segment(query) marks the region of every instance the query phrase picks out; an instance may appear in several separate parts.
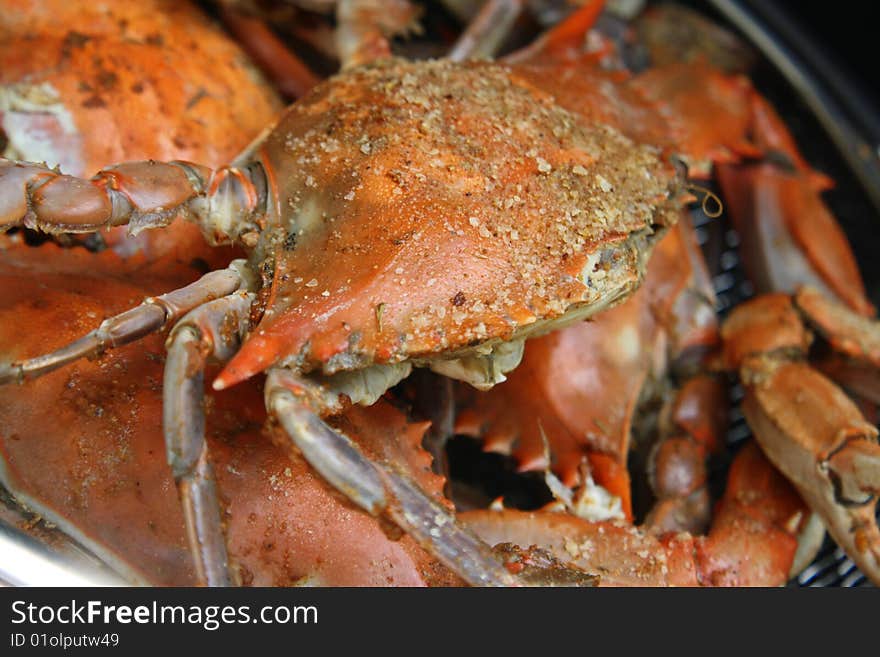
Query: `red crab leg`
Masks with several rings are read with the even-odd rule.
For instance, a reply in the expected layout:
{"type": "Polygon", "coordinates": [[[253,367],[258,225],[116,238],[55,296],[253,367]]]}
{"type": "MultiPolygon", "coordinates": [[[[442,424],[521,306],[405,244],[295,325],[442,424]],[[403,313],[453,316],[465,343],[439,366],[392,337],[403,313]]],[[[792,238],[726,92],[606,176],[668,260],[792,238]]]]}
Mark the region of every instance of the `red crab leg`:
{"type": "Polygon", "coordinates": [[[824,537],[824,529],[817,532],[810,521],[808,509],[787,480],[772,465],[753,441],[741,448],[731,466],[724,495],[714,511],[711,529],[706,536],[695,538],[697,570],[702,584],[718,586],[782,585],[805,565],[798,562],[798,552],[805,553],[809,563],[824,537]]]}
{"type": "Polygon", "coordinates": [[[467,59],[494,56],[503,43],[512,26],[523,10],[525,5],[524,0],[487,0],[482,6],[453,46],[447,56],[451,61],[463,61],[467,59]]]}
{"type": "Polygon", "coordinates": [[[99,354],[108,349],[118,347],[139,339],[146,335],[160,330],[194,308],[212,299],[230,294],[242,286],[242,277],[237,265],[227,269],[211,272],[192,284],[156,297],[149,297],[139,306],[103,321],[98,328],[72,343],[53,352],[26,360],[9,363],[0,363],[0,385],[36,378],[79,359],[99,354]]]}
{"type": "Polygon", "coordinates": [[[816,191],[823,191],[834,187],[834,182],[830,177],[810,167],[798,149],[794,139],[784,122],[769,101],[756,91],[751,94],[751,130],[753,138],[756,144],[764,153],[781,155],[801,174],[807,177],[816,191]]]}
{"type": "Polygon", "coordinates": [[[263,21],[226,5],[220,5],[220,15],[225,25],[248,53],[254,59],[283,95],[292,100],[302,97],[321,80],[275,35],[275,34],[263,21]]]}
{"type": "Polygon", "coordinates": [[[448,510],[426,494],[406,476],[389,464],[378,463],[368,458],[353,441],[324,423],[312,409],[310,385],[286,370],[273,369],[269,371],[265,390],[267,410],[276,416],[295,446],[317,472],[353,502],[372,515],[384,513],[431,553],[469,583],[475,585],[511,586],[519,583],[492,555],[488,548],[469,531],[460,526],[448,510]]]}
{"type": "Polygon", "coordinates": [[[750,100],[751,128],[753,139],[761,150],[784,160],[781,164],[770,161],[756,165],[718,166],[717,175],[728,209],[742,240],[741,252],[749,275],[759,292],[794,292],[799,285],[812,285],[841,300],[857,312],[871,317],[875,310],[866,295],[863,281],[846,236],[820,196],[820,192],[833,184],[828,177],[810,168],[796,148],[792,135],[771,105],[753,89],[750,100]]]}
{"type": "Polygon", "coordinates": [[[874,308],[866,296],[863,281],[846,237],[808,179],[796,173],[788,173],[771,163],[743,167],[723,166],[718,168],[718,179],[724,193],[725,205],[742,240],[740,251],[750,278],[759,292],[775,291],[793,293],[799,285],[809,284],[839,299],[861,314],[872,316],[874,308]]]}
{"type": "Polygon", "coordinates": [[[506,57],[506,61],[517,62],[544,57],[549,57],[555,60],[575,60],[581,54],[583,41],[587,33],[595,24],[604,9],[605,0],[588,0],[584,4],[573,12],[566,18],[544,33],[529,46],[506,57]]]}
{"type": "Polygon", "coordinates": [[[695,534],[704,531],[710,520],[710,502],[706,461],[709,455],[718,451],[722,446],[727,410],[726,386],[719,378],[711,375],[700,375],[690,379],[677,391],[668,411],[669,418],[663,424],[660,437],[650,452],[647,468],[649,483],[657,499],[644,523],[656,532],[675,531],[689,531],[695,534]]]}
{"type": "Polygon", "coordinates": [[[177,486],[183,509],[188,537],[199,581],[210,586],[225,586],[230,583],[228,559],[214,476],[208,458],[205,436],[204,391],[204,367],[209,356],[224,362],[234,353],[247,329],[250,307],[254,299],[254,294],[240,293],[204,304],[184,317],[175,327],[168,340],[163,389],[163,423],[168,461],[177,486]]]}
{"type": "Polygon", "coordinates": [[[795,304],[804,315],[812,328],[816,328],[824,338],[829,341],[834,350],[851,358],[862,360],[869,365],[880,368],[880,326],[876,319],[869,319],[854,312],[842,304],[822,294],[819,290],[804,285],[797,292],[794,298],[795,304]]]}
{"type": "Polygon", "coordinates": [[[795,304],[811,327],[816,330],[831,347],[830,353],[825,354],[816,362],[816,366],[832,379],[858,395],[876,403],[880,402],[880,324],[854,312],[842,304],[829,298],[814,288],[806,286],[799,290],[795,296],[795,304]]]}
{"type": "Polygon", "coordinates": [[[656,499],[646,521],[655,530],[676,530],[703,531],[708,524],[710,515],[706,459],[722,447],[728,404],[725,384],[719,377],[706,373],[706,366],[719,346],[718,324],[714,310],[715,300],[710,277],[693,229],[685,217],[656,250],[650,265],[651,313],[659,346],[665,349],[670,362],[653,373],[655,378],[669,379],[671,373],[678,379],[677,388],[661,412],[654,444],[648,457],[647,468],[649,484],[656,499]]]}
{"type": "Polygon", "coordinates": [[[880,492],[880,447],[877,443],[877,428],[865,421],[855,404],[836,386],[816,371],[803,363],[787,363],[771,368],[747,362],[744,366],[756,381],[747,391],[743,404],[743,411],[763,449],[771,460],[794,484],[806,502],[822,516],[830,533],[847,554],[873,582],[880,582],[880,534],[875,516],[876,501],[880,492]]]}

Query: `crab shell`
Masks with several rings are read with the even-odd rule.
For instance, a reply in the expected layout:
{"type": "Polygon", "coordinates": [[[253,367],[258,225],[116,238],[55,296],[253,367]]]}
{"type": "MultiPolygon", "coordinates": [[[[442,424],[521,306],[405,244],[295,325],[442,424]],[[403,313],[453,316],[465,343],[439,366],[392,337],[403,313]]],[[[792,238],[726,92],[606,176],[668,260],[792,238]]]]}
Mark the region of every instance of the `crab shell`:
{"type": "MultiPolygon", "coordinates": [[[[491,366],[478,367],[474,361],[489,356],[501,343],[519,340],[602,310],[632,293],[642,278],[646,257],[662,228],[675,222],[679,182],[674,170],[652,146],[638,145],[615,130],[567,110],[512,68],[493,63],[409,62],[390,60],[349,70],[325,82],[292,108],[254,153],[266,171],[272,204],[254,256],[272,279],[262,295],[263,314],[258,326],[215,382],[215,388],[234,384],[277,363],[303,371],[322,370],[326,374],[382,363],[415,362],[486,388],[501,379],[491,366]]],[[[514,367],[521,352],[521,343],[504,351],[514,367]]]]}

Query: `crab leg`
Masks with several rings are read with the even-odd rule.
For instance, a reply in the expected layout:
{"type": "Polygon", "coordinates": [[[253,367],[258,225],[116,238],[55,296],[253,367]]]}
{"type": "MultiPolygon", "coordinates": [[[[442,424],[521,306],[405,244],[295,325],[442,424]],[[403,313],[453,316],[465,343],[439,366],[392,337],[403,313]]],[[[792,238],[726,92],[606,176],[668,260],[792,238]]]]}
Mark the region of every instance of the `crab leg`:
{"type": "Polygon", "coordinates": [[[759,292],[779,291],[793,293],[799,285],[809,284],[843,301],[861,315],[872,315],[874,310],[865,293],[865,289],[850,247],[845,235],[811,183],[805,176],[785,171],[772,164],[765,163],[760,165],[719,167],[718,176],[731,217],[743,242],[741,249],[749,276],[759,292]]]}
{"type": "Polygon", "coordinates": [[[289,436],[293,439],[307,461],[332,485],[343,492],[356,504],[373,515],[379,514],[387,505],[384,487],[376,467],[365,458],[348,438],[332,430],[303,403],[297,400],[294,394],[285,387],[276,388],[277,382],[270,378],[266,386],[267,407],[271,413],[275,413],[289,436]]]}
{"type": "Polygon", "coordinates": [[[463,61],[467,59],[494,56],[501,46],[511,27],[523,10],[525,4],[524,0],[487,0],[454,45],[447,56],[451,61],[463,61]]]}
{"type": "Polygon", "coordinates": [[[849,440],[843,447],[829,458],[829,466],[838,478],[842,497],[852,499],[880,494],[880,445],[869,440],[849,440]]]}
{"type": "Polygon", "coordinates": [[[528,46],[507,56],[504,61],[514,63],[547,56],[563,59],[577,57],[576,53],[580,48],[587,33],[595,24],[605,7],[605,0],[588,0],[582,6],[575,10],[567,17],[552,28],[548,30],[528,46]]]}
{"type": "Polygon", "coordinates": [[[660,436],[649,453],[647,466],[648,480],[656,500],[644,522],[654,532],[675,531],[703,532],[709,524],[711,512],[709,495],[707,457],[721,449],[727,409],[726,386],[716,376],[705,374],[690,378],[676,394],[663,415],[669,416],[661,421],[660,436]]]}
{"type": "Polygon", "coordinates": [[[880,324],[875,320],[859,315],[842,304],[827,297],[814,288],[806,286],[799,290],[795,296],[795,304],[810,326],[829,343],[831,350],[816,361],[816,367],[836,382],[857,395],[876,403],[880,403],[880,324]]]}
{"type": "Polygon", "coordinates": [[[167,456],[177,488],[183,511],[188,543],[191,550],[198,580],[202,584],[210,586],[228,586],[230,582],[227,551],[225,542],[214,474],[208,459],[205,432],[203,385],[203,370],[199,368],[195,374],[187,376],[186,372],[195,366],[190,359],[201,357],[198,350],[201,341],[194,330],[187,328],[178,333],[171,342],[165,371],[164,428],[167,456]]]}
{"type": "Polygon", "coordinates": [[[741,252],[749,275],[759,292],[794,292],[800,285],[809,284],[838,299],[860,314],[871,317],[875,311],[867,297],[864,284],[848,240],[832,213],[822,200],[820,194],[833,185],[828,177],[811,169],[798,150],[785,124],[768,102],[752,88],[749,106],[752,136],[759,148],[767,154],[766,162],[745,165],[723,164],[718,167],[717,176],[735,226],[743,241],[741,252]]]}
{"type": "Polygon", "coordinates": [[[241,261],[237,261],[227,269],[211,272],[190,285],[156,297],[149,297],[139,306],[103,321],[98,328],[76,341],[51,353],[26,360],[6,364],[0,363],[0,385],[15,381],[20,382],[38,377],[82,358],[97,355],[109,348],[115,348],[134,341],[150,333],[158,331],[184,314],[207,301],[230,294],[242,286],[241,261]]]}
{"type": "Polygon", "coordinates": [[[163,423],[168,461],[180,495],[189,540],[199,580],[211,586],[224,586],[230,584],[228,560],[214,476],[208,458],[205,437],[204,390],[204,367],[209,357],[222,361],[228,360],[239,347],[241,337],[246,331],[253,294],[241,292],[204,304],[184,317],[174,328],[167,344],[168,356],[164,373],[163,398],[163,423]]]}
{"type": "Polygon", "coordinates": [[[0,231],[20,225],[47,233],[90,233],[106,227],[128,224],[131,232],[135,233],[143,229],[166,225],[179,215],[193,215],[210,241],[217,243],[237,240],[254,228],[252,221],[266,204],[266,177],[259,165],[250,165],[246,168],[224,167],[214,170],[184,161],[161,162],[147,161],[125,163],[106,168],[89,180],[62,174],[43,165],[0,159],[0,231]]]}
{"type": "Polygon", "coordinates": [[[269,373],[266,385],[267,409],[277,417],[293,444],[318,473],[357,505],[372,515],[386,513],[399,526],[466,581],[474,585],[512,586],[519,583],[491,554],[490,549],[468,530],[459,525],[449,511],[425,493],[404,474],[385,463],[380,463],[368,458],[354,442],[322,421],[310,407],[310,385],[297,379],[289,371],[274,369],[269,373]]]}
{"type": "Polygon", "coordinates": [[[707,536],[694,536],[685,532],[672,532],[659,536],[640,527],[613,521],[588,521],[568,514],[543,511],[527,512],[509,510],[472,511],[459,514],[462,521],[490,544],[513,543],[521,547],[538,546],[566,564],[570,564],[590,573],[599,573],[599,586],[782,586],[791,575],[800,538],[809,541],[804,505],[783,477],[773,469],[754,444],[749,444],[738,453],[729,475],[727,487],[707,536]]]}
{"type": "Polygon", "coordinates": [[[251,56],[262,68],[273,81],[281,93],[289,99],[296,99],[303,96],[320,81],[319,77],[283,43],[279,39],[263,20],[226,5],[220,5],[219,10],[222,21],[251,56]]]}
{"type": "Polygon", "coordinates": [[[381,2],[377,0],[338,0],[336,16],[337,21],[336,44],[342,70],[391,56],[391,50],[386,34],[404,31],[413,24],[417,11],[407,0],[396,0],[381,2]]]}
{"type": "MultiPolygon", "coordinates": [[[[804,363],[785,363],[768,370],[765,366],[760,368],[760,382],[748,387],[743,404],[743,412],[767,456],[793,483],[806,502],[822,516],[830,533],[863,572],[875,582],[880,581],[880,534],[875,517],[875,507],[880,488],[880,447],[877,443],[877,428],[865,421],[855,404],[836,386],[804,363]]],[[[756,367],[747,363],[744,368],[756,367]]]]}

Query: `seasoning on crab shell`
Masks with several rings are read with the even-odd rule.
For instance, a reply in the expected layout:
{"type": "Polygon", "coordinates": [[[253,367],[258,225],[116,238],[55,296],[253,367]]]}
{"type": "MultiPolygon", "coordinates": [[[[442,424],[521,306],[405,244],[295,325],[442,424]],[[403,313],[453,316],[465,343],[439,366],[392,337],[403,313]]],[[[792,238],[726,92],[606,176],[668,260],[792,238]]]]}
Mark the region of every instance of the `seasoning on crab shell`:
{"type": "MultiPolygon", "coordinates": [[[[366,365],[428,359],[443,351],[453,359],[430,366],[484,388],[504,378],[502,373],[456,358],[479,344],[478,356],[487,356],[499,340],[516,340],[548,328],[545,320],[577,319],[623,299],[639,284],[653,231],[674,221],[675,174],[652,147],[636,145],[611,128],[587,123],[507,68],[494,64],[413,63],[394,60],[346,72],[331,79],[293,108],[259,151],[277,202],[255,256],[274,263],[274,276],[259,326],[214,385],[228,387],[278,362],[329,374],[366,365]]],[[[501,351],[508,370],[519,361],[521,343],[501,351]]]]}

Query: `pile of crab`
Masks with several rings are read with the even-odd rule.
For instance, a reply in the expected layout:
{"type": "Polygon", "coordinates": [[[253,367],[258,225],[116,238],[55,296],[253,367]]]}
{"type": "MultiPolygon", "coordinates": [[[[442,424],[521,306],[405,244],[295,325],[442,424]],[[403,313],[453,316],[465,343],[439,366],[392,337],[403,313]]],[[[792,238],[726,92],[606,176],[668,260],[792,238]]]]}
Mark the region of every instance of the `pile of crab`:
{"type": "Polygon", "coordinates": [[[834,183],[803,159],[781,118],[745,77],[752,58],[738,39],[690,10],[664,4],[625,18],[591,0],[560,18],[553,2],[444,3],[446,20],[469,21],[455,41],[405,60],[391,40],[418,27],[419,11],[408,3],[367,1],[188,5],[180,2],[4,2],[0,20],[0,231],[0,473],[9,497],[2,521],[28,527],[61,553],[81,546],[128,582],[168,585],[783,585],[812,561],[827,532],[872,582],[880,583],[880,537],[874,511],[880,487],[880,447],[874,422],[880,331],[846,238],[820,196],[834,183]],[[712,284],[690,217],[718,201],[703,185],[716,184],[741,239],[742,258],[758,296],[736,308],[719,324],[712,284]],[[492,482],[456,480],[462,435],[513,463],[533,494],[527,502],[491,494],[492,482]],[[729,385],[735,378],[745,391],[741,407],[755,438],[735,450],[720,498],[713,493],[709,463],[726,449],[729,385]],[[322,81],[278,36],[290,35],[337,72],[322,81]],[[539,37],[491,59],[542,20],[552,24],[539,37]],[[283,111],[277,89],[298,99],[283,111]]]}

